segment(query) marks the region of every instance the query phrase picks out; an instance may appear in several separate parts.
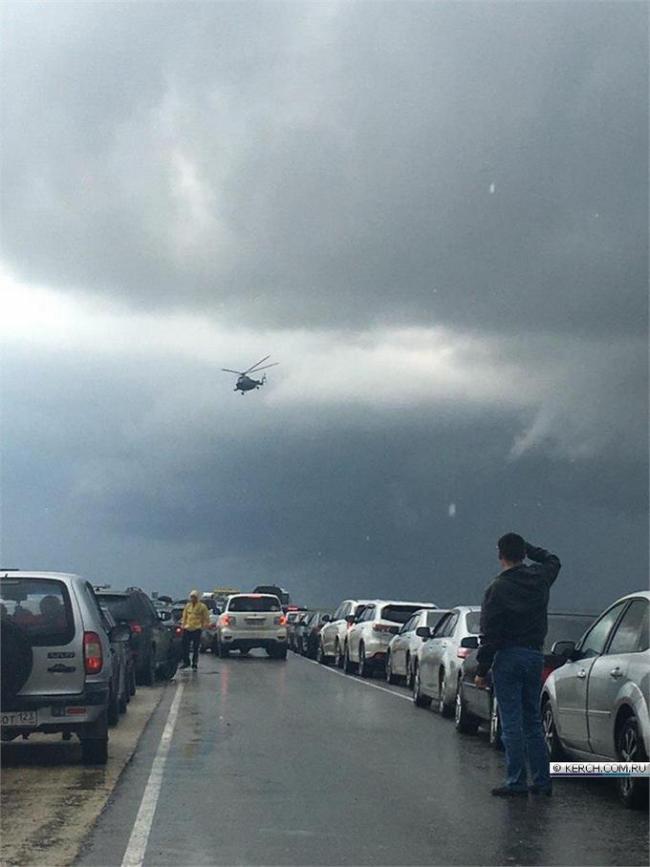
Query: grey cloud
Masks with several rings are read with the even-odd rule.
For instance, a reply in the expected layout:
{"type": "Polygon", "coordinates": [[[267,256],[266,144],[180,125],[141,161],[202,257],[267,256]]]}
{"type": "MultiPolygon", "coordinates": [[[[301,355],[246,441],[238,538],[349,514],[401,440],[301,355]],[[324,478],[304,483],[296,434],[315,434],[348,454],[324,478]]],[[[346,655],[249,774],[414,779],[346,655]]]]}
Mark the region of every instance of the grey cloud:
{"type": "Polygon", "coordinates": [[[256,323],[326,325],[368,321],[439,322],[584,333],[643,332],[647,326],[647,40],[644,8],[636,4],[350,4],[172,4],[93,7],[92,14],[73,4],[34,9],[13,4],[8,15],[6,127],[5,255],[24,277],[82,291],[119,293],[134,304],[206,307],[235,320],[244,316],[256,323]],[[200,226],[174,161],[176,151],[186,159],[204,196],[208,222],[200,226]]]}

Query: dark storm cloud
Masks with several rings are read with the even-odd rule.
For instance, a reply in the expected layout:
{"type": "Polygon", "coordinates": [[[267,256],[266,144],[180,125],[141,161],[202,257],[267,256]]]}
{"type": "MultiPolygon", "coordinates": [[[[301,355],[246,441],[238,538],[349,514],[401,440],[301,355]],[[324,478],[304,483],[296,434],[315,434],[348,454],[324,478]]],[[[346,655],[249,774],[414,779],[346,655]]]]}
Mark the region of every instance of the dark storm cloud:
{"type": "Polygon", "coordinates": [[[5,15],[5,226],[5,256],[24,278],[82,291],[118,293],[137,305],[204,305],[235,320],[242,315],[258,323],[346,325],[374,320],[461,323],[466,326],[606,333],[645,332],[647,262],[647,30],[644,4],[421,4],[192,4],[10,4],[5,15]]]}
{"type": "Polygon", "coordinates": [[[513,528],[558,551],[565,565],[554,603],[593,609],[648,582],[647,128],[647,10],[644,4],[245,3],[139,4],[13,3],[4,6],[3,261],[17,279],[4,313],[17,309],[15,325],[0,326],[3,361],[3,561],[29,567],[75,569],[96,579],[181,593],[194,585],[282,580],[307,602],[333,604],[348,594],[431,598],[442,604],[477,601],[494,564],[494,540],[513,528]],[[263,392],[241,399],[217,370],[249,363],[267,352],[282,363],[263,392]]]}

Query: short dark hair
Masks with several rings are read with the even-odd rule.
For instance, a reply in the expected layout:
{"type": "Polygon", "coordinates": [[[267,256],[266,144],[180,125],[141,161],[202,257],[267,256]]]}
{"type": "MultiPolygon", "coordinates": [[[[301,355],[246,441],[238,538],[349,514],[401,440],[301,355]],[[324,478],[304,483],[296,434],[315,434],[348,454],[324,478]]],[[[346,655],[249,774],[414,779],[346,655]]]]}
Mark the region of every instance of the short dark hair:
{"type": "Polygon", "coordinates": [[[507,533],[498,540],[498,549],[500,558],[512,562],[517,562],[521,561],[525,558],[526,550],[526,543],[521,535],[514,533],[507,533]]]}

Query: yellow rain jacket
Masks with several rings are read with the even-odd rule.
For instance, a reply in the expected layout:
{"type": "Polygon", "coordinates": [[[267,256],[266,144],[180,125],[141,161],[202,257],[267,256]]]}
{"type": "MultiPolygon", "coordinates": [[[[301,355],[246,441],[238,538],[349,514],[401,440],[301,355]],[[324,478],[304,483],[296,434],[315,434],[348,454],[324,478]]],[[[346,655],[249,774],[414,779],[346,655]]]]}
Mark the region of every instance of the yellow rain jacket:
{"type": "Polygon", "coordinates": [[[188,602],[183,610],[182,621],[182,628],[188,631],[193,631],[205,628],[209,625],[209,611],[206,605],[201,602],[188,602]]]}

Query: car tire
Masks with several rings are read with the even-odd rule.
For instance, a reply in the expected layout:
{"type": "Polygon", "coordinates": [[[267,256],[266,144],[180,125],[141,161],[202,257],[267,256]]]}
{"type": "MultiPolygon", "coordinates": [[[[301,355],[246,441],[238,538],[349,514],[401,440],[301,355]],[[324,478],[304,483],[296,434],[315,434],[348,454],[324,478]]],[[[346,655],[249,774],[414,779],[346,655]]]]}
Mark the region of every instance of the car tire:
{"type": "Polygon", "coordinates": [[[85,726],[83,732],[80,736],[81,742],[81,757],[83,765],[106,765],[108,758],[108,730],[107,713],[105,710],[98,720],[85,726]]]}
{"type": "Polygon", "coordinates": [[[550,699],[546,698],[542,706],[542,722],[545,740],[550,761],[555,761],[563,759],[565,755],[558,736],[556,728],[550,699]]]}
{"type": "Polygon", "coordinates": [[[349,648],[346,643],[344,654],[343,670],[346,674],[350,674],[350,675],[355,673],[355,664],[350,660],[349,653],[349,648]]]}
{"type": "Polygon", "coordinates": [[[117,725],[119,721],[119,702],[117,694],[111,690],[106,712],[108,725],[113,726],[117,725]]]}
{"type": "Polygon", "coordinates": [[[218,652],[219,658],[224,659],[229,657],[230,650],[226,646],[219,642],[218,647],[218,652]]]}
{"type": "Polygon", "coordinates": [[[445,697],[447,690],[446,683],[447,685],[447,675],[446,670],[443,669],[442,678],[439,683],[439,688],[440,700],[439,702],[441,715],[445,718],[453,718],[455,711],[455,700],[450,703],[445,701],[445,697]]]}
{"type": "Polygon", "coordinates": [[[413,674],[413,701],[416,706],[422,708],[429,708],[432,702],[431,698],[422,694],[420,680],[419,667],[416,667],[413,674]]]}
{"type": "Polygon", "coordinates": [[[334,661],[335,667],[339,669],[343,669],[344,665],[344,654],[341,653],[341,650],[338,638],[335,643],[335,652],[334,661]]]}
{"type": "Polygon", "coordinates": [[[366,658],[364,645],[360,643],[359,650],[359,662],[357,667],[358,675],[363,678],[370,678],[372,675],[372,669],[366,658]]]}
{"type": "Polygon", "coordinates": [[[455,701],[455,727],[458,732],[462,734],[469,734],[473,735],[478,732],[479,722],[477,718],[468,712],[463,696],[463,692],[462,681],[459,681],[455,701]]]}
{"type": "Polygon", "coordinates": [[[129,669],[128,678],[128,688],[129,696],[131,697],[135,695],[137,687],[136,682],[135,668],[132,664],[129,669]]]}
{"type": "Polygon", "coordinates": [[[405,684],[408,689],[413,689],[413,662],[410,656],[407,660],[406,669],[405,684]]]}
{"type": "MultiPolygon", "coordinates": [[[[638,721],[635,716],[628,716],[619,728],[616,740],[616,752],[620,761],[631,762],[647,762],[648,760],[639,728],[638,721]]],[[[624,806],[630,809],[640,809],[647,808],[648,802],[648,779],[640,778],[624,777],[618,779],[619,795],[624,806]]]]}
{"type": "Polygon", "coordinates": [[[240,648],[239,652],[241,657],[245,657],[249,656],[250,652],[250,648],[240,648]]]}
{"type": "Polygon", "coordinates": [[[504,750],[501,722],[496,702],[493,700],[491,703],[490,712],[489,735],[489,743],[495,750],[502,751],[504,750]]]}
{"type": "Polygon", "coordinates": [[[396,677],[393,673],[392,668],[392,656],[389,652],[386,657],[385,670],[385,679],[388,684],[395,684],[397,681],[396,677]]]}
{"type": "Polygon", "coordinates": [[[123,714],[127,712],[129,700],[128,689],[118,701],[118,706],[120,714],[123,714]]]}
{"type": "Polygon", "coordinates": [[[267,653],[272,659],[285,660],[287,659],[287,647],[281,648],[268,648],[267,653]]]}
{"type": "Polygon", "coordinates": [[[164,666],[162,670],[162,679],[169,681],[174,677],[177,671],[178,667],[178,659],[174,657],[169,658],[167,662],[164,666]]]}
{"type": "Polygon", "coordinates": [[[8,705],[20,691],[29,679],[33,665],[33,653],[30,641],[24,630],[19,626],[4,618],[2,624],[2,640],[0,644],[1,697],[2,705],[8,705]]]}
{"type": "Polygon", "coordinates": [[[316,652],[316,661],[320,664],[324,665],[328,665],[328,661],[327,657],[324,652],[322,641],[319,641],[316,652]]]}

